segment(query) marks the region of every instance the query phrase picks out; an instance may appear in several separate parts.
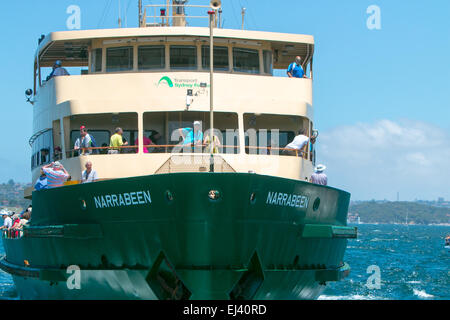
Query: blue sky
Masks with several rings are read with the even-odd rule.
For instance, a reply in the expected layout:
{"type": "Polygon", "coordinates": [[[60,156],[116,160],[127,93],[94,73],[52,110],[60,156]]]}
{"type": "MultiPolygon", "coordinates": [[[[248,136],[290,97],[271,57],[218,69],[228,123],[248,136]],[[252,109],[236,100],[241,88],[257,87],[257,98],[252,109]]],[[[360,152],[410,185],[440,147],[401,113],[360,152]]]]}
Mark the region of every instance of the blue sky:
{"type": "MultiPolygon", "coordinates": [[[[353,199],[395,199],[397,190],[403,200],[424,199],[436,199],[439,195],[450,199],[450,171],[447,166],[450,155],[450,62],[450,24],[448,17],[450,1],[436,0],[429,2],[414,0],[370,0],[317,1],[223,0],[225,28],[240,28],[240,7],[247,7],[246,29],[307,34],[314,35],[316,43],[314,92],[315,122],[321,133],[318,145],[319,160],[327,165],[330,182],[335,186],[344,188],[353,193],[353,199]],[[372,4],[381,8],[381,30],[370,30],[366,27],[367,9],[372,4]]],[[[8,146],[0,154],[0,182],[12,178],[19,181],[29,181],[30,148],[27,141],[31,135],[32,106],[25,103],[24,90],[32,85],[33,55],[36,49],[38,36],[53,31],[66,30],[67,7],[73,4],[81,7],[81,29],[112,28],[117,26],[118,0],[41,0],[37,6],[36,1],[4,2],[0,14],[0,25],[4,41],[0,53],[3,75],[0,81],[2,100],[0,110],[1,120],[0,133],[8,146]]],[[[137,26],[137,0],[121,0],[123,20],[130,27],[137,26]]],[[[190,4],[203,4],[205,1],[191,0],[190,4]]],[[[144,3],[161,3],[166,1],[144,1],[144,3]]]]}

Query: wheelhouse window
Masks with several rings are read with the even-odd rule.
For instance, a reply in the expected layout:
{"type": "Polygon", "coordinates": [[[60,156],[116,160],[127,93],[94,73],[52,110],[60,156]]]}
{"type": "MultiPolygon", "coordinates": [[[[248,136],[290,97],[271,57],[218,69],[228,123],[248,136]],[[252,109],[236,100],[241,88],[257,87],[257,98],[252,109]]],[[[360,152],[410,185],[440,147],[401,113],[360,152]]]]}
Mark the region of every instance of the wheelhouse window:
{"type": "MultiPolygon", "coordinates": [[[[112,113],[94,114],[76,115],[69,117],[70,125],[69,124],[70,131],[69,136],[65,137],[66,141],[66,153],[67,157],[75,157],[85,153],[92,155],[107,154],[111,150],[119,150],[118,154],[131,153],[135,153],[137,149],[134,136],[129,133],[134,132],[138,130],[138,118],[137,113],[112,113]],[[80,129],[83,125],[86,128],[88,133],[91,137],[92,143],[89,144],[85,150],[81,150],[74,148],[78,139],[82,139],[80,129]],[[124,144],[118,148],[110,147],[111,137],[119,126],[123,131],[122,140],[124,144]]],[[[87,146],[82,144],[81,148],[87,146]]]]}
{"type": "MultiPolygon", "coordinates": [[[[229,60],[228,47],[219,47],[214,46],[214,70],[223,71],[228,71],[229,69],[229,60]]],[[[210,46],[202,46],[202,68],[205,69],[210,69],[210,46]]]]}
{"type": "Polygon", "coordinates": [[[138,46],[138,69],[140,70],[165,69],[165,46],[138,46]]]}
{"type": "Polygon", "coordinates": [[[107,48],[106,65],[106,71],[111,72],[128,71],[133,69],[133,47],[125,47],[107,48]]]}
{"type": "Polygon", "coordinates": [[[101,72],[102,70],[102,49],[100,48],[96,49],[95,48],[92,52],[92,63],[91,70],[94,72],[101,72]]]}
{"type": "Polygon", "coordinates": [[[260,73],[259,58],[259,50],[240,48],[233,48],[233,59],[234,63],[233,67],[234,71],[238,72],[242,72],[256,74],[260,73]]]}
{"type": "Polygon", "coordinates": [[[52,129],[47,129],[49,130],[44,131],[37,135],[32,143],[32,149],[31,168],[33,169],[40,166],[47,164],[53,161],[54,154],[53,145],[53,133],[52,129]]]}
{"type": "Polygon", "coordinates": [[[170,65],[171,69],[184,69],[191,70],[197,68],[197,47],[193,46],[170,46],[170,65]]]}
{"type": "MultiPolygon", "coordinates": [[[[181,111],[179,112],[150,112],[144,113],[144,140],[148,141],[151,140],[151,144],[144,144],[144,153],[167,153],[172,152],[176,153],[183,152],[210,153],[209,136],[210,129],[209,118],[209,112],[181,111]],[[193,126],[196,122],[200,123],[200,126],[193,126]]],[[[235,154],[239,153],[239,144],[238,115],[235,113],[221,112],[214,112],[214,134],[217,147],[215,153],[222,153],[235,154]]]]}
{"type": "Polygon", "coordinates": [[[309,123],[308,119],[303,117],[297,116],[262,114],[246,113],[244,116],[244,131],[246,132],[245,141],[245,149],[247,154],[274,155],[284,155],[285,148],[295,137],[300,129],[308,129],[309,123]]]}

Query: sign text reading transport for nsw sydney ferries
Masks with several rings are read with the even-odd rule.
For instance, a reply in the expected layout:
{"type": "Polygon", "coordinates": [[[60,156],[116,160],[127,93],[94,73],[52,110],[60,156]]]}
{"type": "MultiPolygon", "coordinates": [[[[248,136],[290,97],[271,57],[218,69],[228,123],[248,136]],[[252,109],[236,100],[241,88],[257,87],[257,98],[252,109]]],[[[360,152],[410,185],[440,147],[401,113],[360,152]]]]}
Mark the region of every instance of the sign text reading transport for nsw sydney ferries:
{"type": "Polygon", "coordinates": [[[94,197],[94,200],[96,208],[107,208],[116,207],[137,205],[150,204],[151,200],[150,191],[145,191],[131,192],[127,193],[105,195],[94,197]]]}

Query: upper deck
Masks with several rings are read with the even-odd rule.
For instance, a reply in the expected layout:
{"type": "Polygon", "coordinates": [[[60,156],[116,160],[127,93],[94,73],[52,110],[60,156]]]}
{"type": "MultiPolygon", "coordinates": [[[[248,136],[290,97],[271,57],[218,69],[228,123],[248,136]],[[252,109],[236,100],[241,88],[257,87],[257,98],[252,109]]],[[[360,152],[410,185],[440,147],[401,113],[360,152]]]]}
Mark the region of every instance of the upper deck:
{"type": "MultiPolygon", "coordinates": [[[[173,145],[172,131],[191,125],[194,120],[201,120],[205,129],[209,127],[208,119],[210,90],[209,67],[209,29],[198,27],[153,27],[139,28],[54,32],[41,39],[35,58],[33,109],[34,109],[33,136],[30,142],[33,148],[32,165],[34,179],[39,175],[39,166],[59,158],[72,170],[72,178],[78,179],[84,164],[89,158],[96,157],[95,164],[104,178],[112,178],[158,172],[170,157],[170,146],[156,154],[144,155],[147,146],[136,139],[156,130],[162,134],[161,145],[173,145]],[[73,152],[74,142],[81,125],[86,125],[96,137],[98,146],[109,145],[109,137],[117,126],[124,127],[126,137],[132,147],[126,155],[93,155],[77,159],[73,152]],[[78,73],[72,71],[70,76],[50,78],[47,82],[44,77],[56,60],[61,60],[64,68],[77,67],[78,73]],[[110,171],[126,158],[133,159],[135,166],[110,171]],[[148,161],[151,157],[155,161],[150,169],[148,161]]],[[[282,148],[292,139],[301,127],[311,135],[313,127],[312,90],[312,65],[314,49],[313,36],[215,28],[214,33],[214,94],[215,128],[221,132],[232,130],[236,135],[224,139],[224,157],[234,170],[245,172],[251,170],[259,173],[304,179],[312,169],[313,152],[309,145],[303,158],[280,157],[285,165],[274,167],[270,156],[260,150],[260,139],[271,141],[269,130],[279,130],[282,148]],[[301,79],[292,79],[274,76],[274,70],[285,69],[299,54],[303,59],[302,63],[308,77],[301,79]],[[254,157],[252,150],[256,150],[266,162],[257,165],[247,162],[254,157]],[[248,139],[248,130],[254,132],[257,146],[251,149],[248,139]]]]}

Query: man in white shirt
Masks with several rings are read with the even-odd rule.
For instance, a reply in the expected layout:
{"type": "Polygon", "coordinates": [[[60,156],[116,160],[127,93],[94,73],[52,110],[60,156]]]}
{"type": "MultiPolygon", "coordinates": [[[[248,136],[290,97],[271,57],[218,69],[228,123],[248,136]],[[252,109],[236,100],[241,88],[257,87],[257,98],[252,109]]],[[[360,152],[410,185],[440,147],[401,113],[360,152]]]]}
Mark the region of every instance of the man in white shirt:
{"type": "Polygon", "coordinates": [[[301,155],[303,152],[305,147],[308,143],[310,139],[306,135],[306,129],[301,129],[298,134],[293,140],[292,142],[287,145],[286,145],[285,149],[292,149],[290,150],[284,150],[283,154],[294,155],[301,155]]]}
{"type": "Polygon", "coordinates": [[[81,148],[81,154],[84,155],[88,155],[92,153],[94,153],[92,149],[88,149],[95,146],[94,144],[93,146],[93,140],[91,136],[87,131],[86,127],[81,125],[80,130],[80,137],[75,141],[74,148],[76,150],[80,150],[81,148]]]}
{"type": "Polygon", "coordinates": [[[92,169],[92,163],[91,161],[87,161],[85,165],[86,170],[82,172],[82,183],[86,183],[95,182],[97,179],[98,181],[98,175],[96,171],[92,169]]]}
{"type": "Polygon", "coordinates": [[[4,219],[4,223],[3,226],[0,227],[0,229],[8,229],[12,227],[12,220],[8,213],[3,211],[3,212],[0,213],[1,214],[3,219],[4,219]]]}

